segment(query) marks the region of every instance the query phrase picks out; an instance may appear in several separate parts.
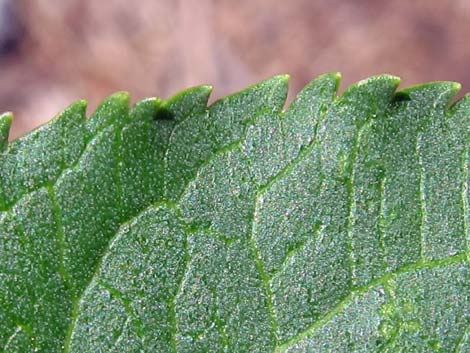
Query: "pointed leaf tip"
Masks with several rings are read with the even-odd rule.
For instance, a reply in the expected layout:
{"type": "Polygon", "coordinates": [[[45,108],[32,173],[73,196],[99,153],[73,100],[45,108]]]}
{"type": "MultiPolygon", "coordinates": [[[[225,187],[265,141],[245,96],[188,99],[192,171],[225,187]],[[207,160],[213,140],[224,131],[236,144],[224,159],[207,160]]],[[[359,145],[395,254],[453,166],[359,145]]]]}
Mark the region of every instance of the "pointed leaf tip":
{"type": "Polygon", "coordinates": [[[342,74],[339,72],[328,72],[323,74],[322,74],[315,78],[314,80],[318,79],[322,79],[325,78],[335,80],[337,87],[339,87],[339,85],[341,82],[342,78],[342,74]]]}
{"type": "Polygon", "coordinates": [[[324,80],[333,81],[335,85],[335,92],[337,92],[341,83],[342,79],[342,74],[339,72],[330,72],[320,75],[310,82],[311,85],[312,83],[324,80]]]}
{"type": "Polygon", "coordinates": [[[11,112],[6,112],[0,115],[0,123],[3,127],[3,125],[7,125],[11,126],[11,125],[13,118],[13,113],[11,112]]]}
{"type": "Polygon", "coordinates": [[[329,75],[335,79],[336,83],[336,86],[338,90],[340,84],[342,80],[342,74],[339,72],[333,72],[329,74],[329,75]]]}
{"type": "Polygon", "coordinates": [[[209,94],[213,91],[213,86],[211,85],[202,85],[195,87],[200,89],[198,90],[205,91],[209,94]]]}
{"type": "Polygon", "coordinates": [[[277,80],[277,81],[285,83],[288,83],[290,79],[290,75],[288,74],[279,74],[281,75],[277,75],[272,78],[273,80],[277,80]]]}

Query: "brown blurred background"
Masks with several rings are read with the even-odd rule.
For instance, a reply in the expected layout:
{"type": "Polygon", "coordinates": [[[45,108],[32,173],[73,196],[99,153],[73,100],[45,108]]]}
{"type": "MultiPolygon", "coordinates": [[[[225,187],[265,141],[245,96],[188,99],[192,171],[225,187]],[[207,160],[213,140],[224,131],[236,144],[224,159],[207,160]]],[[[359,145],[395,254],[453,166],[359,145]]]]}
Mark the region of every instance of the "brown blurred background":
{"type": "Polygon", "coordinates": [[[291,97],[308,81],[319,74],[330,71],[340,71],[343,75],[342,87],[370,75],[387,72],[403,77],[402,86],[431,80],[454,80],[463,83],[463,91],[470,90],[470,0],[449,0],[381,1],[373,0],[351,1],[327,0],[320,1],[304,0],[142,0],[138,1],[118,0],[0,0],[0,111],[12,110],[15,114],[12,137],[20,135],[50,118],[58,111],[78,98],[87,98],[90,112],[103,97],[117,90],[129,90],[134,101],[147,96],[166,97],[188,86],[206,83],[214,85],[213,99],[275,74],[286,73],[291,74],[290,93],[291,97]]]}

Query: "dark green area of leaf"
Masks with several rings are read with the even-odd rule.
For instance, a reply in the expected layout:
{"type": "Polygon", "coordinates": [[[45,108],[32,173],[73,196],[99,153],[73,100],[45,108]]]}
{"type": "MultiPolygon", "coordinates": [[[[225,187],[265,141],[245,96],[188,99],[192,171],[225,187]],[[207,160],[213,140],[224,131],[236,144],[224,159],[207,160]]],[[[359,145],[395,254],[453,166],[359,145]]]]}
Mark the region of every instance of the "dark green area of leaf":
{"type": "Polygon", "coordinates": [[[147,99],[130,108],[128,95],[120,92],[106,99],[87,120],[83,100],[72,105],[47,124],[8,144],[11,114],[0,115],[0,350],[6,352],[389,352],[449,352],[470,353],[470,235],[469,231],[470,141],[470,95],[450,104],[460,85],[449,82],[435,82],[396,91],[399,79],[388,75],[375,76],[351,86],[337,97],[339,74],[325,74],[310,82],[286,110],[287,76],[277,76],[207,105],[211,87],[203,86],[188,89],[167,100],[147,99]]]}

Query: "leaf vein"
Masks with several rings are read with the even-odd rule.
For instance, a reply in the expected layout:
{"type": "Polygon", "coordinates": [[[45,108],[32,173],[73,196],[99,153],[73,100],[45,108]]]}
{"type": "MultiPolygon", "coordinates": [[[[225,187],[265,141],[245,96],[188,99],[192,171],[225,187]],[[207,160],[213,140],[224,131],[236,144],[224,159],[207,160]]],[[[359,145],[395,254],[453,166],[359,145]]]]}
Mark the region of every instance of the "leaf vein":
{"type": "Polygon", "coordinates": [[[55,190],[53,185],[47,185],[46,187],[52,206],[52,212],[56,227],[57,240],[58,250],[58,272],[69,292],[72,293],[72,291],[69,274],[65,265],[65,236],[63,228],[62,219],[62,214],[56,198],[55,190]]]}
{"type": "Polygon", "coordinates": [[[184,263],[184,269],[174,295],[171,298],[169,303],[170,311],[170,321],[172,328],[172,333],[171,342],[174,353],[178,353],[177,344],[177,340],[178,326],[176,308],[176,303],[178,299],[184,288],[191,266],[191,255],[189,251],[189,238],[190,234],[185,230],[184,252],[185,256],[184,263]]]}
{"type": "Polygon", "coordinates": [[[320,328],[333,318],[336,315],[341,313],[347,306],[351,304],[356,297],[365,293],[377,286],[394,279],[399,275],[421,270],[432,269],[462,263],[467,261],[466,254],[458,254],[446,258],[427,260],[429,261],[422,261],[422,260],[404,265],[392,271],[387,272],[362,286],[353,288],[350,293],[341,300],[331,309],[317,320],[312,323],[306,328],[293,337],[288,340],[283,342],[277,346],[275,352],[278,353],[284,352],[291,347],[298,343],[302,339],[307,337],[316,330],[320,328]]]}
{"type": "Polygon", "coordinates": [[[421,134],[417,133],[415,148],[415,152],[418,160],[419,176],[419,184],[418,193],[420,205],[420,223],[419,227],[420,237],[420,258],[423,259],[425,258],[425,236],[426,214],[425,184],[424,177],[425,172],[422,157],[420,150],[420,135],[421,134]]]}
{"type": "MultiPolygon", "coordinates": [[[[96,131],[92,136],[88,138],[83,149],[75,162],[67,166],[63,167],[60,170],[57,176],[53,179],[38,185],[34,188],[29,191],[19,195],[13,202],[3,209],[0,209],[1,212],[10,212],[21,200],[39,190],[44,187],[50,186],[54,186],[68,170],[72,170],[76,168],[81,162],[86,153],[93,145],[93,143],[100,135],[105,129],[104,128],[96,131]]],[[[115,127],[115,125],[111,124],[106,128],[115,127]]]]}
{"type": "Polygon", "coordinates": [[[3,351],[6,352],[6,351],[10,346],[10,345],[18,334],[24,329],[19,325],[18,325],[13,333],[7,340],[4,346],[3,351]]]}
{"type": "Polygon", "coordinates": [[[170,208],[174,208],[174,204],[164,201],[159,201],[145,208],[137,214],[129,218],[121,224],[114,235],[107,244],[106,247],[94,268],[94,272],[89,281],[82,291],[80,296],[74,300],[71,312],[71,318],[65,340],[63,353],[69,353],[71,341],[72,339],[75,326],[78,320],[80,306],[86,291],[90,286],[90,285],[96,281],[101,267],[106,257],[114,243],[116,243],[124,233],[124,230],[140,217],[145,212],[152,208],[163,206],[170,208]]]}
{"type": "Polygon", "coordinates": [[[311,244],[309,243],[316,241],[316,237],[319,233],[321,230],[321,225],[317,226],[315,226],[313,231],[314,235],[309,237],[304,241],[287,253],[286,257],[284,259],[280,265],[278,266],[278,270],[271,274],[270,281],[272,281],[282,274],[284,270],[288,267],[290,260],[294,258],[297,254],[311,244]]]}
{"type": "Polygon", "coordinates": [[[248,243],[254,257],[256,267],[263,285],[266,298],[266,307],[269,317],[271,328],[277,345],[278,339],[278,321],[273,302],[273,296],[269,279],[265,271],[263,263],[253,235],[257,234],[257,229],[258,212],[257,212],[259,201],[261,196],[258,192],[255,197],[252,218],[252,224],[250,236],[248,240],[248,243]]]}
{"type": "Polygon", "coordinates": [[[464,343],[466,339],[468,333],[470,333],[470,322],[469,322],[464,329],[462,334],[457,343],[453,352],[454,353],[459,353],[464,346],[464,343]]]}
{"type": "Polygon", "coordinates": [[[468,159],[468,152],[464,151],[462,154],[461,159],[462,160],[461,165],[463,179],[461,187],[461,202],[463,221],[465,241],[465,245],[467,256],[470,256],[470,241],[469,216],[468,193],[468,179],[469,175],[468,162],[467,157],[468,159]]]}

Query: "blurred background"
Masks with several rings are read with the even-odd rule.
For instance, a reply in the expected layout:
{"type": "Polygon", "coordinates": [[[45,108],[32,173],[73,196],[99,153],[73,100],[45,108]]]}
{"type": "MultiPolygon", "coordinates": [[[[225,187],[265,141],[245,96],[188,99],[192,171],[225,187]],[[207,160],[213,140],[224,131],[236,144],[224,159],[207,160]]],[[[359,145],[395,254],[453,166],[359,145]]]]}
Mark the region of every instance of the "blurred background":
{"type": "Polygon", "coordinates": [[[462,83],[464,91],[470,91],[470,0],[435,0],[396,1],[359,0],[355,1],[319,0],[142,0],[138,1],[118,0],[0,0],[0,111],[14,111],[15,117],[11,137],[16,137],[49,119],[57,112],[76,99],[84,98],[89,101],[88,112],[92,111],[103,97],[118,90],[130,91],[133,101],[149,96],[167,97],[188,86],[206,83],[214,86],[213,99],[242,88],[250,84],[279,73],[290,73],[290,99],[313,77],[328,71],[340,71],[343,75],[342,88],[353,82],[377,73],[391,73],[402,77],[402,86],[433,80],[453,80],[462,83]]]}

